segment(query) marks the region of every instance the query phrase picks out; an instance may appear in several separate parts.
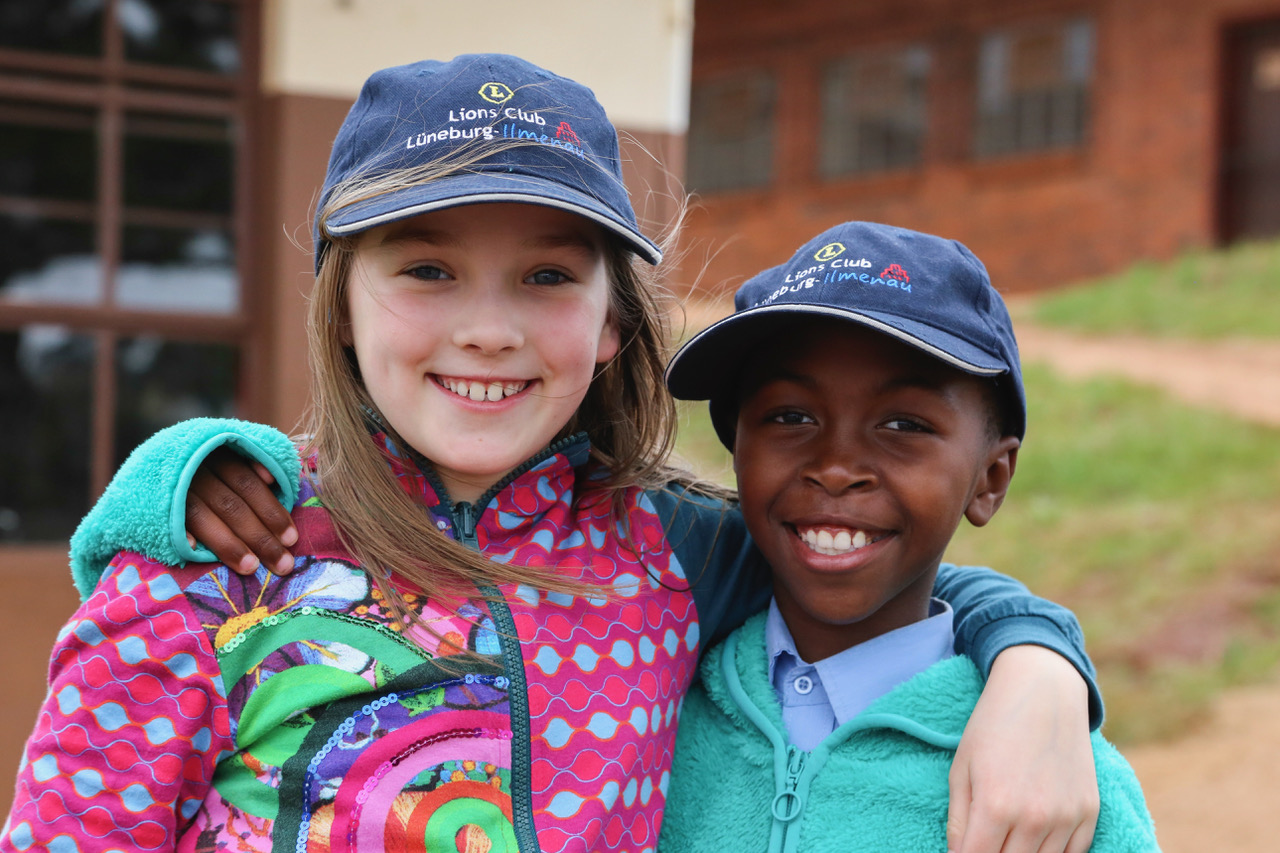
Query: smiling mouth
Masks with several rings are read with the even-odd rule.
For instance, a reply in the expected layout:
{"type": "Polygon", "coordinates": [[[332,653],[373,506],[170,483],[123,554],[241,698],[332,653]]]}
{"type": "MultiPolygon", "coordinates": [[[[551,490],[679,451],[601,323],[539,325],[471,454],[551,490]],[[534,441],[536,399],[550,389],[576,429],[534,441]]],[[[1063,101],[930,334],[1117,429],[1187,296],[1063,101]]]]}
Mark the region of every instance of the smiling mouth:
{"type": "Polygon", "coordinates": [[[494,381],[472,380],[451,377],[433,376],[435,382],[442,388],[467,399],[478,402],[496,402],[519,393],[528,387],[529,381],[494,381]]]}
{"type": "Polygon", "coordinates": [[[816,526],[812,527],[796,527],[797,535],[809,549],[819,554],[829,556],[837,556],[851,553],[880,540],[887,536],[887,532],[867,531],[851,528],[827,526],[816,526]]]}

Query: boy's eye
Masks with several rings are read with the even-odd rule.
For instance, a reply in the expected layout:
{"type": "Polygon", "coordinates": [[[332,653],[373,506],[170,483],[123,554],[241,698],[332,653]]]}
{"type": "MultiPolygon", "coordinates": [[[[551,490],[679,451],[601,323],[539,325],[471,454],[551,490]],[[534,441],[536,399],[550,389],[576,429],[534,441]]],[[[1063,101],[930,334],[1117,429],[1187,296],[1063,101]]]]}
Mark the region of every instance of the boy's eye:
{"type": "Polygon", "coordinates": [[[538,285],[553,285],[565,283],[571,280],[570,276],[560,270],[552,269],[543,269],[533,273],[526,278],[526,283],[538,285]]]}
{"type": "Polygon", "coordinates": [[[911,432],[927,432],[931,431],[927,425],[915,419],[901,417],[890,419],[884,423],[885,428],[896,431],[911,432]]]}
{"type": "Polygon", "coordinates": [[[804,412],[795,410],[787,410],[773,413],[769,416],[768,420],[774,423],[785,425],[801,425],[815,422],[813,417],[804,412]]]}
{"type": "Polygon", "coordinates": [[[438,266],[430,264],[421,264],[410,268],[406,270],[406,274],[417,279],[425,281],[430,281],[445,280],[450,278],[448,273],[438,266]]]}

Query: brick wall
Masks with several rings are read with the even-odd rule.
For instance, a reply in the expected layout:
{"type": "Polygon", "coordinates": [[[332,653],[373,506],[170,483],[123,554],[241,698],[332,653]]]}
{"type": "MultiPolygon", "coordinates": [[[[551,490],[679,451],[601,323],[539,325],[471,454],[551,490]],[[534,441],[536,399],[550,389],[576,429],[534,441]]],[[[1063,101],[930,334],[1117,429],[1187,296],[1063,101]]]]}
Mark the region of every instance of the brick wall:
{"type": "Polygon", "coordinates": [[[774,181],[765,190],[707,195],[697,200],[685,231],[690,252],[681,276],[687,281],[701,269],[703,288],[732,287],[756,270],[781,262],[814,233],[848,218],[879,220],[961,239],[984,259],[1000,289],[1011,292],[1043,288],[1121,268],[1140,258],[1166,258],[1185,248],[1213,245],[1216,236],[1223,35],[1227,26],[1254,19],[1280,18],[1280,0],[887,0],[853,3],[842,0],[697,0],[693,64],[693,79],[765,65],[779,76],[774,181]],[[1090,125],[1087,141],[1073,150],[975,160],[970,153],[978,48],[982,34],[990,29],[1084,15],[1095,23],[1095,53],[1090,125]],[[920,166],[869,177],[827,180],[817,178],[815,136],[819,130],[819,77],[823,61],[855,49],[922,42],[931,49],[927,136],[920,166]]]}

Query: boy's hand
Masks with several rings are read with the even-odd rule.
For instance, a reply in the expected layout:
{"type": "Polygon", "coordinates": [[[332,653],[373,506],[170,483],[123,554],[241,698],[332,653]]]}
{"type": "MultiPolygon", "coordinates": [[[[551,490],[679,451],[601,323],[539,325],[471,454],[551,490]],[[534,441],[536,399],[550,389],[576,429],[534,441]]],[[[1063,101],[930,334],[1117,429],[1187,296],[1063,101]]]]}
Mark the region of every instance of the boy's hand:
{"type": "Polygon", "coordinates": [[[951,769],[947,839],[949,853],[1086,853],[1092,842],[1099,811],[1099,798],[1089,729],[1087,687],[1071,663],[1054,652],[1037,646],[1017,646],[1004,650],[994,661],[987,684],[967,725],[951,769]]]}
{"type": "Polygon", "coordinates": [[[293,569],[293,557],[286,548],[297,542],[298,534],[289,515],[270,488],[273,479],[265,467],[255,462],[251,465],[245,458],[226,448],[218,448],[199,466],[188,491],[186,509],[187,539],[193,546],[197,540],[214,553],[220,561],[241,575],[253,574],[261,563],[280,575],[288,574],[293,569]]]}

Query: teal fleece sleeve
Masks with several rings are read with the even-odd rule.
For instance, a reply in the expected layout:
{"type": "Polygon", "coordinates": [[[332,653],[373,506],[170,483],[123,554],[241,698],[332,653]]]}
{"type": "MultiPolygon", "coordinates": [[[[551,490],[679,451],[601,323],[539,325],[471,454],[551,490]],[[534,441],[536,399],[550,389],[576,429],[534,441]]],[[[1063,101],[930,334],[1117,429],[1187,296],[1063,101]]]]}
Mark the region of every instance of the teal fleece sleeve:
{"type": "Polygon", "coordinates": [[[88,598],[110,560],[120,551],[135,551],[172,567],[188,562],[210,562],[217,558],[203,546],[191,547],[186,539],[185,510],[187,493],[196,470],[212,451],[224,445],[265,466],[275,480],[274,492],[288,510],[297,500],[300,460],[291,440],[273,427],[230,419],[191,419],[160,431],[133,450],[88,515],[84,518],[71,539],[70,563],[74,582],[83,600],[88,598]]]}

